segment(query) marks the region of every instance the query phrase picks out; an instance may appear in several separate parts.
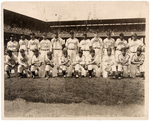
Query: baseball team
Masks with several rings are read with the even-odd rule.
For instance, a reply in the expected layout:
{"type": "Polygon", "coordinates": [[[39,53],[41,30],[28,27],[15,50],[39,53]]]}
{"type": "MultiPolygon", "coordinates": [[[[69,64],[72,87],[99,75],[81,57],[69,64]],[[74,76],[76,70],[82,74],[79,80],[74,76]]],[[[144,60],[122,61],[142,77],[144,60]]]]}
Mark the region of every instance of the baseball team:
{"type": "Polygon", "coordinates": [[[115,41],[111,36],[113,32],[109,31],[106,33],[107,37],[103,40],[99,37],[99,33],[97,32],[94,33],[94,38],[90,39],[87,38],[87,33],[83,34],[83,40],[79,41],[75,36],[75,32],[71,31],[70,34],[70,38],[66,40],[66,41],[59,36],[59,32],[56,32],[54,37],[51,41],[47,39],[47,34],[43,34],[43,38],[39,43],[39,40],[35,38],[35,34],[33,33],[29,34],[31,39],[28,41],[23,33],[18,43],[15,39],[12,33],[10,37],[10,41],[7,44],[7,52],[5,64],[5,70],[9,79],[11,76],[11,70],[15,70],[18,74],[19,78],[27,77],[31,77],[35,79],[37,76],[45,78],[48,80],[50,76],[55,77],[62,75],[65,77],[71,77],[75,76],[76,78],[89,76],[87,77],[91,78],[94,76],[99,77],[101,76],[105,78],[109,77],[109,76],[115,79],[117,78],[120,79],[129,77],[134,79],[138,73],[144,80],[145,76],[145,71],[144,67],[145,59],[145,47],[144,42],[137,38],[137,33],[132,33],[131,38],[128,39],[128,41],[124,39],[124,34],[122,33],[119,34],[119,38],[115,41]]]}

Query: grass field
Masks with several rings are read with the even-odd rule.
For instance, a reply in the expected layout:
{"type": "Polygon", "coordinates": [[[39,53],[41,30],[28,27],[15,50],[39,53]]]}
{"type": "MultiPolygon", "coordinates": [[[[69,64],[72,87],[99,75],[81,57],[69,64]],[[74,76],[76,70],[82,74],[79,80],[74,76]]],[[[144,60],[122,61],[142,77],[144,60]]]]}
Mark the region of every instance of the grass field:
{"type": "Polygon", "coordinates": [[[49,80],[45,80],[44,78],[38,78],[33,80],[32,78],[24,78],[18,79],[20,78],[13,77],[9,79],[6,79],[6,74],[5,77],[5,81],[4,85],[5,85],[4,99],[7,100],[14,100],[17,98],[21,98],[27,101],[34,102],[55,103],[67,103],[65,104],[72,103],[82,103],[106,105],[128,104],[143,104],[144,102],[144,82],[141,78],[131,79],[125,79],[119,80],[115,79],[115,80],[107,78],[108,79],[101,78],[97,78],[93,77],[92,79],[86,78],[88,77],[76,79],[77,78],[65,78],[61,77],[55,78],[49,78],[49,80]]]}

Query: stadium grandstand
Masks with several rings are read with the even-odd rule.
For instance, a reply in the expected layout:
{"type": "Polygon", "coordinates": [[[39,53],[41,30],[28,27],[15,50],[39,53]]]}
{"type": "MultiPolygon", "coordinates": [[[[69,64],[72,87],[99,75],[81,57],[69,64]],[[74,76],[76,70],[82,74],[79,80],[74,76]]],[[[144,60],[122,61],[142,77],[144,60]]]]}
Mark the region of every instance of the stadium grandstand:
{"type": "Polygon", "coordinates": [[[70,36],[69,33],[70,31],[74,31],[76,32],[76,36],[80,41],[82,37],[82,34],[86,32],[87,33],[89,38],[91,38],[93,37],[93,33],[94,31],[98,31],[100,34],[100,36],[103,40],[106,36],[106,31],[109,29],[113,31],[113,37],[115,40],[118,36],[120,32],[123,32],[125,36],[126,39],[130,37],[131,36],[131,32],[136,32],[139,38],[143,38],[143,41],[145,41],[145,31],[146,19],[144,18],[138,18],[118,19],[111,19],[83,20],[62,21],[57,21],[49,22],[40,20],[11,11],[4,9],[4,38],[5,46],[8,41],[11,33],[14,33],[17,41],[19,41],[20,36],[21,32],[25,34],[27,39],[30,39],[29,36],[30,33],[33,32],[35,33],[37,38],[41,39],[43,33],[47,33],[49,39],[53,38],[55,30],[60,32],[60,36],[64,39],[66,39],[70,36]]]}

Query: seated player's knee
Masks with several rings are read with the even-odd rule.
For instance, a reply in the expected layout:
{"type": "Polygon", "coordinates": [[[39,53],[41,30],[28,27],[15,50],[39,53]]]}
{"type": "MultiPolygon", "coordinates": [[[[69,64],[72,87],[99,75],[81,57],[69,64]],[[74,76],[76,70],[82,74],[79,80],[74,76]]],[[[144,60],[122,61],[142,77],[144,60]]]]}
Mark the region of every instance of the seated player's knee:
{"type": "Polygon", "coordinates": [[[24,66],[20,65],[18,67],[18,72],[21,73],[22,73],[23,69],[23,67],[24,66]]]}
{"type": "Polygon", "coordinates": [[[92,70],[92,65],[88,65],[88,70],[92,70]]]}
{"type": "Polygon", "coordinates": [[[35,71],[36,69],[36,67],[35,66],[31,66],[31,71],[35,71]]]}
{"type": "Polygon", "coordinates": [[[10,69],[11,68],[7,65],[5,65],[5,71],[9,71],[10,69]]]}

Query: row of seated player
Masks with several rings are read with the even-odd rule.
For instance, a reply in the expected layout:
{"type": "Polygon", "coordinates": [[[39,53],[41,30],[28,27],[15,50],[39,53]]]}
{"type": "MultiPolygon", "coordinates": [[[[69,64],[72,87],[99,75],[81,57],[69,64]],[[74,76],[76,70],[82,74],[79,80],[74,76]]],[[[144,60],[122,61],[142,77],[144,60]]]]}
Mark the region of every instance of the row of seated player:
{"type": "Polygon", "coordinates": [[[47,57],[43,59],[40,54],[39,50],[37,49],[33,50],[34,54],[30,62],[29,58],[26,54],[24,49],[20,49],[20,54],[18,57],[13,54],[11,50],[7,50],[8,55],[6,57],[6,61],[5,70],[7,73],[9,79],[10,77],[10,71],[13,69],[18,70],[19,76],[19,78],[22,78],[24,74],[26,78],[27,77],[33,77],[35,80],[36,76],[45,77],[47,81],[50,76],[55,77],[56,77],[61,73],[63,74],[64,78],[67,77],[73,77],[74,74],[76,78],[78,78],[80,74],[82,77],[86,77],[88,75],[90,79],[93,75],[100,78],[101,74],[104,78],[107,78],[110,74],[114,79],[118,78],[118,79],[130,77],[134,79],[139,71],[141,75],[144,79],[144,61],[145,57],[142,53],[143,49],[140,45],[137,49],[137,53],[130,57],[126,50],[127,50],[126,46],[121,49],[121,53],[118,57],[118,61],[116,61],[115,57],[112,53],[112,49],[111,48],[107,48],[107,54],[103,56],[101,63],[99,60],[99,56],[95,56],[95,50],[92,49],[88,58],[85,57],[82,50],[79,51],[75,58],[75,61],[71,61],[71,59],[69,55],[68,56],[67,48],[63,49],[63,54],[61,58],[60,59],[60,64],[54,57],[52,52],[47,52],[47,57]],[[41,70],[41,66],[43,66],[45,70],[41,70]]]}

